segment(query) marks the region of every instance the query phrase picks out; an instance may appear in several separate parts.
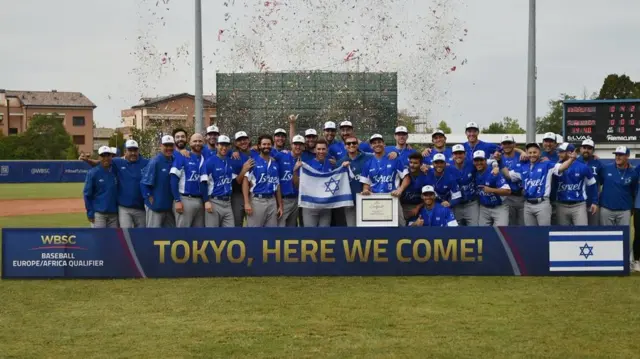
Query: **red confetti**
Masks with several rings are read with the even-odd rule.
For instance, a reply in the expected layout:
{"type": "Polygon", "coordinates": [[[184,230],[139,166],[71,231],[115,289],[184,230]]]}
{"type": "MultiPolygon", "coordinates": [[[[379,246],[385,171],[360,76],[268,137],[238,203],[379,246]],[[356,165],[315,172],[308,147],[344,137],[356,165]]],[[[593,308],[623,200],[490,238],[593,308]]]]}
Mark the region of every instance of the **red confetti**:
{"type": "Polygon", "coordinates": [[[454,65],[451,69],[452,72],[456,70],[457,67],[455,66],[454,65]]]}
{"type": "Polygon", "coordinates": [[[354,50],[350,51],[344,59],[345,62],[350,61],[355,55],[355,53],[359,50],[354,50]]]}
{"type": "Polygon", "coordinates": [[[223,28],[222,30],[221,28],[218,33],[218,41],[221,41],[221,36],[224,32],[223,28]]]}
{"type": "Polygon", "coordinates": [[[448,55],[449,53],[450,55],[451,50],[447,45],[445,48],[445,49],[448,55]]]}
{"type": "Polygon", "coordinates": [[[266,8],[267,7],[271,5],[271,2],[270,1],[266,1],[264,4],[266,8]]]}
{"type": "Polygon", "coordinates": [[[162,63],[163,65],[166,64],[167,60],[167,58],[165,57],[162,58],[162,63]]]}

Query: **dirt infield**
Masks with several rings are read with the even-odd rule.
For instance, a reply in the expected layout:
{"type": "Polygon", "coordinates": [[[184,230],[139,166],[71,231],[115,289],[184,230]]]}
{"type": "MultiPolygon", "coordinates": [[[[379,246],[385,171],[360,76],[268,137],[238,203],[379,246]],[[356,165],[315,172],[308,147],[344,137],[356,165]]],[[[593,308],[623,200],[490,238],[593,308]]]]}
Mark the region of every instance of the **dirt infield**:
{"type": "Polygon", "coordinates": [[[15,200],[0,200],[0,217],[40,214],[78,213],[84,212],[85,211],[83,199],[75,198],[71,199],[37,199],[15,200]]]}

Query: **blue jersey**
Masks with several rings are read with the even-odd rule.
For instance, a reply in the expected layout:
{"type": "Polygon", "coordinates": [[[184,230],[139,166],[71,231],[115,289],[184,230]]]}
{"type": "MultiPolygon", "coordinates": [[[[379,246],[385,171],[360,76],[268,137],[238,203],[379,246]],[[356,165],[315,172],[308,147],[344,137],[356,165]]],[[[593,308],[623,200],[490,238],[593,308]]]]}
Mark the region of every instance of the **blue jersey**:
{"type": "Polygon", "coordinates": [[[458,171],[458,175],[457,180],[459,188],[461,194],[461,198],[460,203],[466,203],[476,199],[476,188],[475,179],[476,169],[474,165],[469,161],[465,160],[461,169],[456,167],[455,162],[450,162],[450,169],[458,171]]]}
{"type": "Polygon", "coordinates": [[[294,170],[295,165],[298,160],[292,154],[288,152],[287,153],[279,152],[275,158],[278,163],[279,181],[282,197],[293,197],[298,195],[298,190],[294,184],[293,180],[294,170]]]}
{"type": "Polygon", "coordinates": [[[201,169],[201,181],[208,183],[207,184],[206,197],[224,197],[232,195],[232,184],[239,173],[239,169],[233,166],[229,158],[223,158],[223,159],[216,155],[208,158],[202,166],[201,169]]]}
{"type": "Polygon", "coordinates": [[[484,142],[479,139],[475,145],[476,146],[471,146],[469,142],[465,142],[463,145],[465,149],[465,152],[467,160],[473,161],[473,153],[480,150],[484,151],[488,159],[491,156],[499,149],[498,145],[491,143],[484,142]]]}
{"type": "Polygon", "coordinates": [[[437,154],[442,153],[445,157],[445,161],[449,162],[453,160],[453,156],[452,149],[448,147],[446,147],[441,151],[440,152],[436,147],[432,148],[431,153],[427,156],[423,157],[423,163],[430,165],[431,165],[433,161],[433,157],[437,154]]]}
{"type": "Polygon", "coordinates": [[[87,213],[87,217],[91,219],[95,218],[95,213],[117,213],[117,178],[113,170],[113,165],[107,169],[99,165],[89,171],[85,180],[83,194],[87,213]]]}
{"type": "Polygon", "coordinates": [[[359,150],[362,152],[370,154],[373,154],[374,152],[372,148],[368,142],[360,142],[359,146],[359,150]]]}
{"type": "Polygon", "coordinates": [[[411,181],[409,185],[404,191],[399,201],[403,204],[419,204],[423,202],[421,197],[422,191],[422,187],[427,184],[427,176],[422,171],[418,171],[417,175],[410,173],[407,174],[410,178],[411,181]]]}
{"type": "Polygon", "coordinates": [[[206,161],[209,157],[216,156],[217,152],[217,149],[210,149],[207,144],[207,146],[204,146],[202,151],[202,155],[206,161]]]}
{"type": "Polygon", "coordinates": [[[596,180],[599,186],[600,185],[599,178],[599,173],[602,171],[603,167],[602,163],[599,160],[592,157],[591,159],[585,161],[585,159],[581,156],[579,157],[578,157],[576,161],[579,162],[583,163],[587,166],[588,166],[592,173],[596,179],[596,180]]]}
{"type": "Polygon", "coordinates": [[[407,168],[409,164],[409,157],[412,153],[416,153],[416,150],[412,149],[410,149],[406,147],[402,149],[397,148],[397,146],[386,146],[385,149],[385,155],[387,155],[392,152],[394,152],[398,154],[397,158],[400,160],[404,168],[407,168]]]}
{"type": "Polygon", "coordinates": [[[304,163],[307,163],[316,157],[315,153],[307,150],[304,150],[301,155],[301,158],[304,163]]]}
{"type": "Polygon", "coordinates": [[[549,161],[539,162],[533,164],[529,163],[522,164],[514,170],[510,171],[511,179],[515,181],[523,181],[523,194],[525,199],[549,198],[551,193],[551,183],[554,173],[559,165],[549,161]]]}
{"type": "Polygon", "coordinates": [[[385,154],[379,159],[374,156],[364,165],[361,173],[360,180],[363,184],[369,184],[371,193],[389,193],[395,190],[400,186],[400,182],[406,173],[406,171],[398,159],[390,160],[385,154]]]}
{"type": "MultiPolygon", "coordinates": [[[[250,155],[237,151],[233,153],[238,153],[240,158],[238,159],[234,159],[231,152],[229,152],[229,162],[233,168],[235,172],[239,174],[245,162],[246,162],[250,159],[250,155]]],[[[237,181],[233,181],[232,188],[233,192],[242,193],[242,186],[237,181]]]]}
{"type": "Polygon", "coordinates": [[[315,158],[311,159],[307,163],[309,166],[317,171],[322,172],[330,172],[333,168],[332,164],[330,163],[328,158],[324,158],[326,159],[322,162],[320,162],[315,158]]]}
{"type": "Polygon", "coordinates": [[[438,202],[448,201],[452,207],[458,204],[461,200],[461,194],[458,183],[459,171],[448,166],[444,170],[443,174],[441,176],[437,176],[434,168],[432,168],[426,173],[427,177],[426,184],[434,186],[438,202]]]}
{"type": "Polygon", "coordinates": [[[112,160],[114,171],[118,179],[118,194],[117,201],[119,205],[127,208],[144,209],[144,199],[141,192],[140,183],[143,171],[149,162],[149,160],[140,156],[136,162],[130,162],[123,158],[115,158],[112,160]]]}
{"type": "MultiPolygon", "coordinates": [[[[334,141],[329,148],[329,156],[336,159],[341,159],[347,155],[346,145],[342,142],[334,141]]],[[[359,151],[363,153],[372,154],[373,150],[370,145],[366,142],[360,142],[359,146],[359,151]]]]}
{"type": "MultiPolygon", "coordinates": [[[[514,150],[514,157],[508,157],[502,154],[501,159],[499,163],[500,168],[506,167],[509,171],[514,170],[514,171],[521,166],[520,153],[514,150]]],[[[521,193],[523,188],[521,181],[512,181],[511,178],[505,178],[513,194],[521,193]]]]}
{"type": "Polygon", "coordinates": [[[583,163],[575,161],[561,174],[556,176],[557,188],[556,200],[563,202],[582,202],[587,200],[591,204],[598,203],[597,195],[598,191],[596,184],[596,180],[590,168],[583,163]]]}
{"type": "Polygon", "coordinates": [[[170,179],[172,192],[174,200],[180,200],[180,195],[195,196],[202,196],[200,187],[201,179],[201,166],[203,162],[203,157],[192,153],[189,157],[179,156],[174,158],[170,172],[172,176],[170,179]]]}
{"type": "Polygon", "coordinates": [[[140,183],[142,194],[145,200],[145,205],[152,210],[157,212],[168,211],[172,209],[173,199],[170,183],[170,172],[174,158],[167,158],[161,153],[152,159],[145,168],[140,183]],[[148,200],[151,195],[153,198],[153,204],[148,200]]]}
{"type": "Polygon", "coordinates": [[[550,162],[554,162],[555,163],[559,162],[559,156],[557,151],[552,152],[542,151],[541,153],[541,157],[546,157],[550,162]]]}
{"type": "Polygon", "coordinates": [[[279,185],[279,171],[277,162],[275,159],[271,158],[265,161],[262,157],[255,157],[255,166],[247,173],[246,177],[250,184],[250,192],[254,194],[269,195],[275,195],[279,185]]]}
{"type": "Polygon", "coordinates": [[[361,174],[364,167],[373,156],[359,151],[355,159],[352,159],[348,156],[344,156],[337,162],[338,166],[342,166],[343,162],[350,162],[350,167],[352,174],[353,172],[354,177],[350,178],[350,186],[354,201],[357,193],[362,193],[362,184],[360,181],[361,174]]]}
{"type": "Polygon", "coordinates": [[[421,208],[418,216],[423,219],[423,226],[444,227],[457,227],[458,225],[452,210],[449,208],[445,207],[436,202],[432,209],[421,208]]]}
{"type": "Polygon", "coordinates": [[[495,207],[501,205],[505,197],[497,195],[494,193],[486,193],[481,186],[492,188],[505,189],[510,189],[509,185],[502,174],[493,175],[490,166],[483,173],[477,172],[475,181],[478,192],[479,201],[481,205],[489,207],[495,207]]]}
{"type": "Polygon", "coordinates": [[[600,181],[602,184],[602,190],[599,201],[600,205],[605,208],[616,211],[629,210],[634,207],[633,196],[636,194],[638,185],[638,176],[637,169],[629,165],[623,169],[618,168],[614,162],[603,167],[602,171],[599,173],[600,181]]]}

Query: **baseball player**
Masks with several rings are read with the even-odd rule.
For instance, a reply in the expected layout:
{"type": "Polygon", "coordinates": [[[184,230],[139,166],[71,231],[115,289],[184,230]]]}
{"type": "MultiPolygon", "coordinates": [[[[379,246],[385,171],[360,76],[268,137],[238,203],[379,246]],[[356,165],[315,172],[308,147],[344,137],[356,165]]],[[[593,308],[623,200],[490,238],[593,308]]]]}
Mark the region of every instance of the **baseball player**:
{"type": "Polygon", "coordinates": [[[145,199],[146,217],[146,228],[175,227],[175,219],[172,211],[173,203],[173,197],[170,184],[170,173],[174,157],[174,148],[175,142],[172,136],[166,135],[162,137],[161,145],[161,151],[157,156],[150,160],[148,165],[145,168],[140,183],[142,195],[145,199]]]}
{"type": "Polygon", "coordinates": [[[422,197],[424,204],[419,213],[417,220],[408,225],[413,226],[455,227],[459,226],[453,213],[450,208],[442,206],[441,204],[436,201],[436,192],[433,186],[427,185],[422,188],[422,197]]]}
{"type": "MultiPolygon", "coordinates": [[[[324,125],[323,130],[323,135],[329,147],[330,146],[334,144],[338,142],[335,139],[337,132],[337,130],[335,122],[331,121],[327,121],[324,125]]],[[[331,158],[330,156],[327,157],[331,158]]]]}
{"type": "Polygon", "coordinates": [[[437,201],[445,207],[449,207],[454,208],[461,200],[461,193],[459,189],[458,182],[459,174],[457,170],[447,165],[445,156],[441,152],[433,156],[433,167],[427,171],[426,183],[434,187],[437,195],[437,201]]]}
{"type": "Polygon", "coordinates": [[[205,160],[212,156],[216,156],[217,146],[217,140],[220,134],[218,127],[214,125],[207,127],[206,132],[206,140],[207,144],[203,147],[202,153],[205,159],[205,160]]]}
{"type": "Polygon", "coordinates": [[[208,158],[201,168],[202,175],[200,180],[208,186],[202,193],[205,206],[204,218],[206,227],[235,227],[234,215],[231,204],[232,189],[232,185],[238,174],[238,169],[233,166],[229,157],[231,142],[228,136],[222,135],[217,138],[216,154],[208,158]]]}
{"type": "Polygon", "coordinates": [[[424,158],[423,163],[430,165],[432,164],[433,156],[436,154],[440,153],[444,154],[447,161],[451,161],[453,158],[453,154],[451,149],[446,146],[446,135],[443,130],[438,129],[433,132],[432,137],[433,148],[428,148],[424,150],[422,154],[424,158]]]}
{"type": "Polygon", "coordinates": [[[557,134],[550,132],[548,132],[543,135],[543,146],[542,157],[545,158],[545,157],[550,161],[556,163],[559,159],[558,154],[556,150],[558,145],[557,138],[557,134]]]}
{"type": "Polygon", "coordinates": [[[98,151],[100,158],[100,164],[89,171],[86,178],[83,193],[85,205],[87,213],[87,217],[93,228],[118,228],[117,199],[117,178],[113,170],[112,161],[112,149],[106,146],[101,146],[98,151]]]}
{"type": "MultiPolygon", "coordinates": [[[[578,161],[587,165],[592,172],[596,179],[597,183],[596,185],[598,190],[598,192],[601,184],[599,180],[599,174],[601,171],[603,166],[599,159],[595,158],[594,154],[595,144],[593,140],[587,139],[582,142],[580,149],[581,153],[577,160],[578,161]]],[[[598,226],[600,222],[599,221],[600,215],[598,214],[592,215],[590,212],[591,205],[590,198],[587,198],[587,210],[588,226],[598,226]]]]}
{"type": "Polygon", "coordinates": [[[465,131],[467,138],[468,142],[464,143],[465,150],[468,161],[473,161],[473,155],[476,151],[481,150],[488,154],[492,154],[498,150],[498,146],[496,144],[484,142],[478,139],[479,131],[479,127],[477,123],[473,122],[466,123],[465,131]]]}
{"type": "Polygon", "coordinates": [[[509,226],[509,212],[508,207],[503,204],[505,196],[510,196],[511,190],[503,175],[499,172],[498,163],[493,161],[493,169],[488,168],[486,154],[480,150],[474,153],[473,157],[476,170],[475,183],[478,193],[480,208],[478,223],[481,226],[509,226]]]}
{"type": "MultiPolygon", "coordinates": [[[[346,143],[347,138],[351,138],[352,137],[357,138],[355,135],[353,125],[351,121],[346,120],[341,122],[339,126],[340,134],[343,142],[334,142],[329,148],[329,152],[330,156],[340,159],[346,156],[348,151],[348,147],[346,143]]],[[[359,142],[358,148],[360,152],[372,154],[373,150],[367,141],[362,141],[358,140],[359,142]]]]}
{"type": "MultiPolygon", "coordinates": [[[[504,203],[509,210],[509,225],[514,226],[524,226],[524,202],[522,182],[520,181],[513,181],[509,178],[505,178],[511,189],[511,195],[504,198],[504,203]]],[[[499,151],[494,154],[494,158],[499,164],[500,168],[504,167],[514,171],[522,165],[522,161],[520,159],[521,154],[515,150],[516,143],[514,137],[509,134],[504,134],[501,139],[502,151],[499,151]]]]}
{"type": "Polygon", "coordinates": [[[634,206],[633,200],[638,188],[638,176],[637,169],[632,166],[628,163],[630,152],[626,146],[618,146],[614,152],[615,156],[615,163],[604,166],[602,170],[599,174],[599,178],[602,185],[602,191],[600,195],[600,225],[623,226],[628,226],[630,222],[630,214],[631,210],[634,206]]]}
{"type": "Polygon", "coordinates": [[[526,226],[549,226],[551,223],[551,206],[550,201],[552,174],[561,174],[565,169],[569,167],[574,160],[575,156],[561,164],[548,161],[542,162],[540,145],[537,143],[528,143],[526,147],[529,164],[524,164],[514,170],[510,170],[504,166],[501,170],[504,176],[509,178],[513,181],[522,181],[525,201],[524,216],[526,226]]]}
{"type": "Polygon", "coordinates": [[[276,227],[278,218],[282,217],[283,211],[283,206],[279,182],[279,171],[277,161],[270,156],[273,141],[270,135],[263,135],[257,138],[261,155],[254,157],[255,165],[244,177],[242,188],[244,200],[244,208],[247,215],[247,223],[248,227],[276,227]]]}
{"type": "Polygon", "coordinates": [[[452,160],[449,167],[458,171],[457,181],[461,196],[460,200],[453,209],[456,218],[460,226],[477,226],[479,215],[479,203],[477,197],[476,183],[475,182],[476,168],[472,161],[467,160],[464,145],[457,144],[452,147],[453,162],[452,160]]]}
{"type": "Polygon", "coordinates": [[[181,155],[187,157],[189,156],[189,152],[186,147],[187,143],[187,138],[188,136],[186,130],[181,128],[177,128],[172,131],[172,135],[174,139],[175,143],[174,148],[174,156],[181,155]]]}
{"type": "Polygon", "coordinates": [[[236,181],[232,183],[232,189],[231,204],[235,223],[235,227],[242,227],[245,218],[244,199],[242,189],[242,182],[247,171],[251,169],[254,165],[254,159],[255,155],[251,153],[250,146],[250,140],[248,134],[244,131],[237,131],[234,136],[235,142],[235,150],[231,156],[231,163],[235,171],[239,173],[236,181]]]}
{"type": "Polygon", "coordinates": [[[272,157],[273,157],[278,153],[284,150],[285,150],[285,146],[287,137],[287,133],[284,129],[280,128],[279,128],[274,131],[274,141],[275,145],[273,149],[272,150],[272,157]]]}
{"type": "MultiPolygon", "coordinates": [[[[380,134],[375,134],[371,136],[369,141],[374,151],[374,156],[364,165],[360,176],[360,180],[363,184],[362,195],[368,195],[372,193],[388,193],[395,197],[401,197],[402,191],[399,187],[402,180],[409,171],[403,167],[401,162],[397,159],[390,159],[385,154],[385,146],[383,138],[380,134]]],[[[403,214],[402,207],[398,205],[399,226],[402,227],[406,225],[403,214]]]]}
{"type": "MultiPolygon", "coordinates": [[[[354,205],[356,202],[356,194],[362,192],[363,186],[360,180],[363,168],[373,156],[369,153],[365,153],[360,150],[360,145],[358,140],[354,135],[344,137],[344,144],[347,149],[347,154],[338,161],[338,165],[343,166],[347,161],[354,176],[355,177],[350,178],[350,184],[354,205]]],[[[356,206],[344,207],[346,225],[350,227],[355,227],[357,222],[356,219],[356,206]]]]}
{"type": "Polygon", "coordinates": [[[305,149],[301,156],[303,162],[307,163],[315,158],[315,150],[316,142],[318,138],[317,131],[314,129],[307,129],[305,132],[305,149]]]}
{"type": "Polygon", "coordinates": [[[422,188],[427,182],[427,176],[421,169],[423,158],[420,153],[415,152],[408,156],[409,163],[408,168],[408,173],[403,180],[407,179],[409,183],[404,190],[400,199],[400,204],[403,210],[403,216],[407,222],[412,222],[416,220],[418,213],[423,206],[422,193],[422,188]]]}
{"type": "MultiPolygon", "coordinates": [[[[592,172],[585,164],[578,161],[574,161],[569,168],[564,171],[561,176],[556,175],[557,184],[556,205],[558,225],[565,225],[584,226],[588,225],[586,202],[587,197],[591,205],[589,209],[592,215],[596,215],[598,208],[598,190],[595,177],[592,172]]],[[[568,143],[562,143],[558,148],[559,164],[568,160],[570,156],[575,155],[575,146],[568,143]]]]}
{"type": "MultiPolygon", "coordinates": [[[[316,208],[304,208],[302,209],[305,227],[329,227],[331,224],[331,219],[332,209],[316,208]]],[[[328,151],[327,141],[323,139],[316,140],[315,149],[315,158],[308,161],[307,164],[314,169],[320,172],[328,172],[332,170],[333,166],[327,157],[328,151]]],[[[294,180],[296,184],[299,184],[299,169],[303,162],[298,160],[294,167],[294,180]]]]}
{"type": "Polygon", "coordinates": [[[170,171],[170,181],[173,198],[173,213],[175,217],[176,227],[180,228],[199,227],[204,227],[203,193],[206,193],[206,187],[201,184],[201,167],[204,160],[201,154],[204,142],[203,136],[198,133],[191,136],[190,143],[191,152],[189,157],[179,156],[174,156],[172,167],[170,171]]]}
{"type": "Polygon", "coordinates": [[[398,157],[400,161],[405,168],[409,166],[409,156],[416,151],[408,146],[407,142],[408,136],[408,130],[404,125],[396,127],[394,136],[396,141],[396,146],[386,146],[385,151],[386,154],[390,155],[390,158],[398,157]]]}
{"type": "Polygon", "coordinates": [[[278,220],[278,227],[297,227],[297,222],[299,209],[298,204],[298,190],[297,186],[294,182],[294,168],[297,162],[301,160],[301,155],[304,148],[304,136],[297,135],[292,138],[292,147],[291,152],[278,152],[275,157],[278,163],[280,188],[283,202],[283,215],[278,220]]]}

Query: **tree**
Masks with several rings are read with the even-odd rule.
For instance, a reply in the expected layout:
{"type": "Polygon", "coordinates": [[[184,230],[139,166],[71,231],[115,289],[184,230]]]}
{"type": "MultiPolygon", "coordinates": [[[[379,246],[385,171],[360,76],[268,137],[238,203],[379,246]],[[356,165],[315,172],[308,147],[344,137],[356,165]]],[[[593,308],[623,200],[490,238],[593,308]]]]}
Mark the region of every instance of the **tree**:
{"type": "Polygon", "coordinates": [[[557,134],[561,134],[563,126],[562,122],[563,116],[563,101],[568,100],[572,100],[576,98],[575,96],[571,96],[562,92],[558,99],[551,99],[548,103],[551,110],[543,117],[536,119],[536,132],[541,133],[552,132],[557,134]]]}
{"type": "Polygon", "coordinates": [[[121,150],[123,149],[124,143],[125,142],[123,134],[119,131],[116,130],[113,135],[109,138],[108,142],[108,146],[111,147],[115,147],[121,150]]]}
{"type": "Polygon", "coordinates": [[[449,134],[453,132],[452,131],[451,129],[445,121],[442,121],[438,123],[437,129],[442,130],[445,134],[449,134]]]}
{"type": "Polygon", "coordinates": [[[73,142],[71,137],[67,132],[63,125],[62,120],[57,114],[51,115],[34,115],[29,122],[29,126],[23,137],[26,142],[24,144],[29,150],[29,154],[27,159],[48,159],[52,160],[67,159],[77,159],[77,149],[73,142]],[[75,154],[75,158],[71,156],[75,154]]]}
{"type": "Polygon", "coordinates": [[[610,74],[605,78],[599,94],[598,99],[621,99],[640,98],[640,83],[634,83],[629,76],[625,75],[610,74]]]}
{"type": "Polygon", "coordinates": [[[519,126],[519,120],[508,117],[504,117],[502,121],[498,122],[494,122],[490,124],[488,128],[483,128],[481,132],[487,134],[523,134],[527,132],[519,126]]]}
{"type": "Polygon", "coordinates": [[[398,113],[397,122],[398,126],[403,126],[407,127],[408,132],[411,133],[415,133],[415,122],[418,118],[418,116],[413,116],[408,114],[407,110],[399,110],[398,113]]]}

